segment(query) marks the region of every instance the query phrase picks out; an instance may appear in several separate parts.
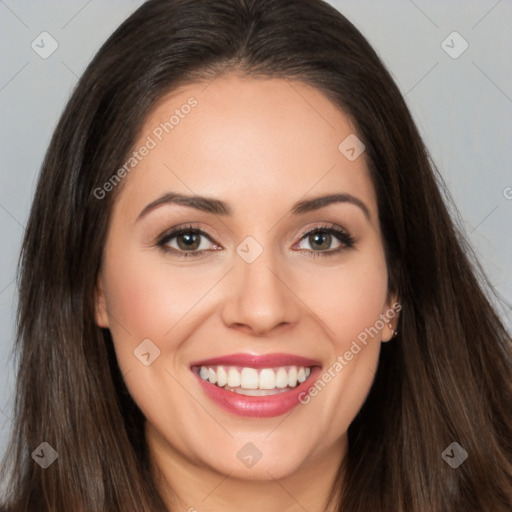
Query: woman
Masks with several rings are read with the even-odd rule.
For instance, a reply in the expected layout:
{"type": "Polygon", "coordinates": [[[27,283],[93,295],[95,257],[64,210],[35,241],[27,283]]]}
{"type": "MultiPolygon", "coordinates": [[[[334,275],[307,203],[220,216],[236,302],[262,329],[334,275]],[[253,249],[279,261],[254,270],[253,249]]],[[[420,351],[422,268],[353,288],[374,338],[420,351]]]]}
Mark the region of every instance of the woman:
{"type": "Polygon", "coordinates": [[[43,166],[23,246],[18,324],[20,359],[13,439],[4,466],[7,511],[259,510],[362,511],[506,511],[512,506],[511,340],[487,298],[463,240],[450,219],[425,148],[396,85],[366,40],[345,18],[327,4],[314,0],[169,0],[150,0],[127,19],[102,47],[82,77],[55,132],[43,166]]]}

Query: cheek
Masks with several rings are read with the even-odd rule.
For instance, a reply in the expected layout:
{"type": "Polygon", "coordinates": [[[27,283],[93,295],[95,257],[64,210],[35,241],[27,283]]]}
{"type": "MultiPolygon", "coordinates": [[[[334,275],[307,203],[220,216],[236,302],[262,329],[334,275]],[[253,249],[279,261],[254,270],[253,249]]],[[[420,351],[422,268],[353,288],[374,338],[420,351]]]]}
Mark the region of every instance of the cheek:
{"type": "Polygon", "coordinates": [[[173,358],[179,354],[178,349],[181,342],[182,330],[187,328],[188,322],[195,317],[193,313],[197,313],[199,301],[217,280],[209,274],[202,276],[188,268],[168,265],[163,257],[160,261],[155,261],[154,255],[150,258],[150,251],[121,251],[117,249],[115,258],[111,258],[107,261],[104,269],[106,302],[110,318],[110,329],[114,342],[117,359],[123,374],[134,371],[138,375],[144,367],[144,379],[139,382],[145,382],[151,373],[135,358],[138,348],[144,340],[149,339],[157,348],[158,357],[150,368],[161,366],[167,357],[173,358]]]}
{"type": "Polygon", "coordinates": [[[323,269],[323,273],[317,274],[316,287],[310,288],[306,299],[309,304],[315,304],[315,312],[320,317],[330,343],[328,360],[319,379],[302,398],[306,407],[310,407],[311,415],[317,419],[318,430],[317,435],[325,439],[325,443],[333,442],[339,432],[345,432],[349,425],[360,409],[372,385],[379,358],[382,323],[379,316],[386,310],[387,292],[387,272],[384,255],[377,250],[368,252],[369,257],[359,254],[349,263],[337,267],[335,273],[332,269],[323,269]],[[324,430],[328,424],[337,428],[324,430]]]}
{"type": "Polygon", "coordinates": [[[118,246],[115,252],[116,257],[109,259],[104,270],[106,289],[107,306],[110,316],[110,330],[112,334],[117,360],[129,392],[146,417],[156,424],[164,424],[169,432],[174,424],[171,412],[183,409],[184,395],[182,386],[184,366],[180,360],[180,346],[191,328],[188,322],[197,322],[194,313],[200,308],[194,307],[215,281],[209,274],[202,276],[188,268],[169,265],[164,256],[159,261],[147,251],[120,251],[118,246]],[[142,354],[149,353],[149,361],[146,367],[142,354]]]}
{"type": "Polygon", "coordinates": [[[370,250],[367,254],[355,254],[351,260],[336,267],[319,269],[315,273],[314,286],[311,285],[311,279],[304,283],[300,294],[315,313],[322,319],[326,334],[331,340],[337,353],[344,352],[352,340],[356,338],[367,329],[374,326],[385,308],[388,293],[387,286],[387,271],[384,255],[377,248],[374,252],[370,250]]]}
{"type": "MultiPolygon", "coordinates": [[[[108,289],[107,304],[111,313],[127,332],[135,333],[139,336],[161,338],[181,319],[186,316],[198,301],[212,286],[207,275],[203,280],[197,272],[189,268],[167,265],[164,258],[158,262],[147,252],[133,251],[117,258],[108,267],[106,273],[108,289]]],[[[119,332],[119,327],[115,321],[112,330],[119,332]]]]}

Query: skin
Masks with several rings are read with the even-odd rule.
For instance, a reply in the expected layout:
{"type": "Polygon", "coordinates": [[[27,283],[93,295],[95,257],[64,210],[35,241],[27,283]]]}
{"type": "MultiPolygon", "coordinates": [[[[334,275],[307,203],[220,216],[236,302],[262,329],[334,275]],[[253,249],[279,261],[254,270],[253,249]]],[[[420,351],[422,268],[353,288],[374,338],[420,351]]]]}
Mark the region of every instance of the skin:
{"type": "MultiPolygon", "coordinates": [[[[387,325],[306,405],[298,405],[290,414],[272,418],[241,418],[222,409],[206,396],[189,368],[192,361],[235,353],[287,353],[320,360],[324,369],[331,367],[364,329],[374,325],[397,299],[388,295],[386,265],[375,194],[364,155],[351,162],[338,150],[339,143],[355,131],[349,118],[317,90],[299,82],[225,75],[209,83],[183,85],[161,100],[146,119],[135,147],[141,146],[154,129],[192,96],[199,102],[124,179],[112,212],[104,257],[97,288],[97,324],[111,330],[119,364],[130,393],[147,418],[146,435],[158,484],[172,510],[223,511],[299,510],[322,511],[339,464],[347,451],[347,429],[362,405],[372,384],[382,341],[390,340],[397,318],[387,325]],[[196,258],[163,251],[156,243],[162,233],[191,223],[209,234],[201,239],[202,254],[196,258]],[[207,213],[183,205],[163,204],[138,220],[141,210],[164,193],[171,192],[212,197],[227,202],[233,212],[231,216],[207,213]],[[297,201],[334,193],[352,194],[366,205],[370,217],[352,203],[334,203],[309,213],[293,215],[288,212],[297,201]],[[342,243],[334,237],[319,249],[307,232],[326,223],[342,227],[355,238],[355,246],[333,253],[342,243]],[[160,356],[146,367],[133,354],[143,339],[149,339],[160,349],[160,356]],[[250,235],[263,249],[261,256],[248,264],[235,250],[250,235]],[[261,460],[249,469],[237,457],[237,452],[249,441],[263,454],[261,460]]],[[[177,238],[167,244],[179,251],[177,238]]]]}

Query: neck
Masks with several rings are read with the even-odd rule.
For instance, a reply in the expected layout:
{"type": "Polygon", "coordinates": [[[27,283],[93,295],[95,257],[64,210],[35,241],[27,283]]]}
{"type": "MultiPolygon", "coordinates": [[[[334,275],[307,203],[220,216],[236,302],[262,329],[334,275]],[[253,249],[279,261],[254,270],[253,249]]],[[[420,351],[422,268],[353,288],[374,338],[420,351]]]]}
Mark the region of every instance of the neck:
{"type": "Polygon", "coordinates": [[[337,476],[339,464],[347,451],[347,437],[343,438],[336,447],[331,447],[328,453],[319,454],[306,460],[300,468],[284,478],[276,479],[267,471],[268,478],[263,480],[253,480],[238,478],[234,472],[226,475],[186,458],[172,447],[158,432],[148,425],[146,431],[151,463],[157,486],[170,512],[240,512],[259,512],[267,510],[277,510],[284,512],[303,510],[310,512],[335,512],[335,504],[326,505],[337,476]]]}

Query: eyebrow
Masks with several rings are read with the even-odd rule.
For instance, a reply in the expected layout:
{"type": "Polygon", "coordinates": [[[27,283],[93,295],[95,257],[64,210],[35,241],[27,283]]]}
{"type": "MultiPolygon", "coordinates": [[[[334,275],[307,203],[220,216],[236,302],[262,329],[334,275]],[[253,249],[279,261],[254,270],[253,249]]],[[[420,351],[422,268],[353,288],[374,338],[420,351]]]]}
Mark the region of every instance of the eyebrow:
{"type": "MultiPolygon", "coordinates": [[[[138,221],[157,208],[165,204],[175,204],[190,207],[198,210],[217,215],[229,216],[234,213],[227,203],[217,199],[194,195],[192,196],[171,192],[165,194],[147,205],[141,212],[137,218],[138,221]]],[[[290,211],[293,215],[299,215],[320,209],[334,203],[348,203],[360,208],[369,221],[370,219],[370,213],[369,209],[363,201],[353,195],[345,193],[338,193],[334,194],[325,195],[310,199],[302,200],[293,205],[290,211]]]]}

